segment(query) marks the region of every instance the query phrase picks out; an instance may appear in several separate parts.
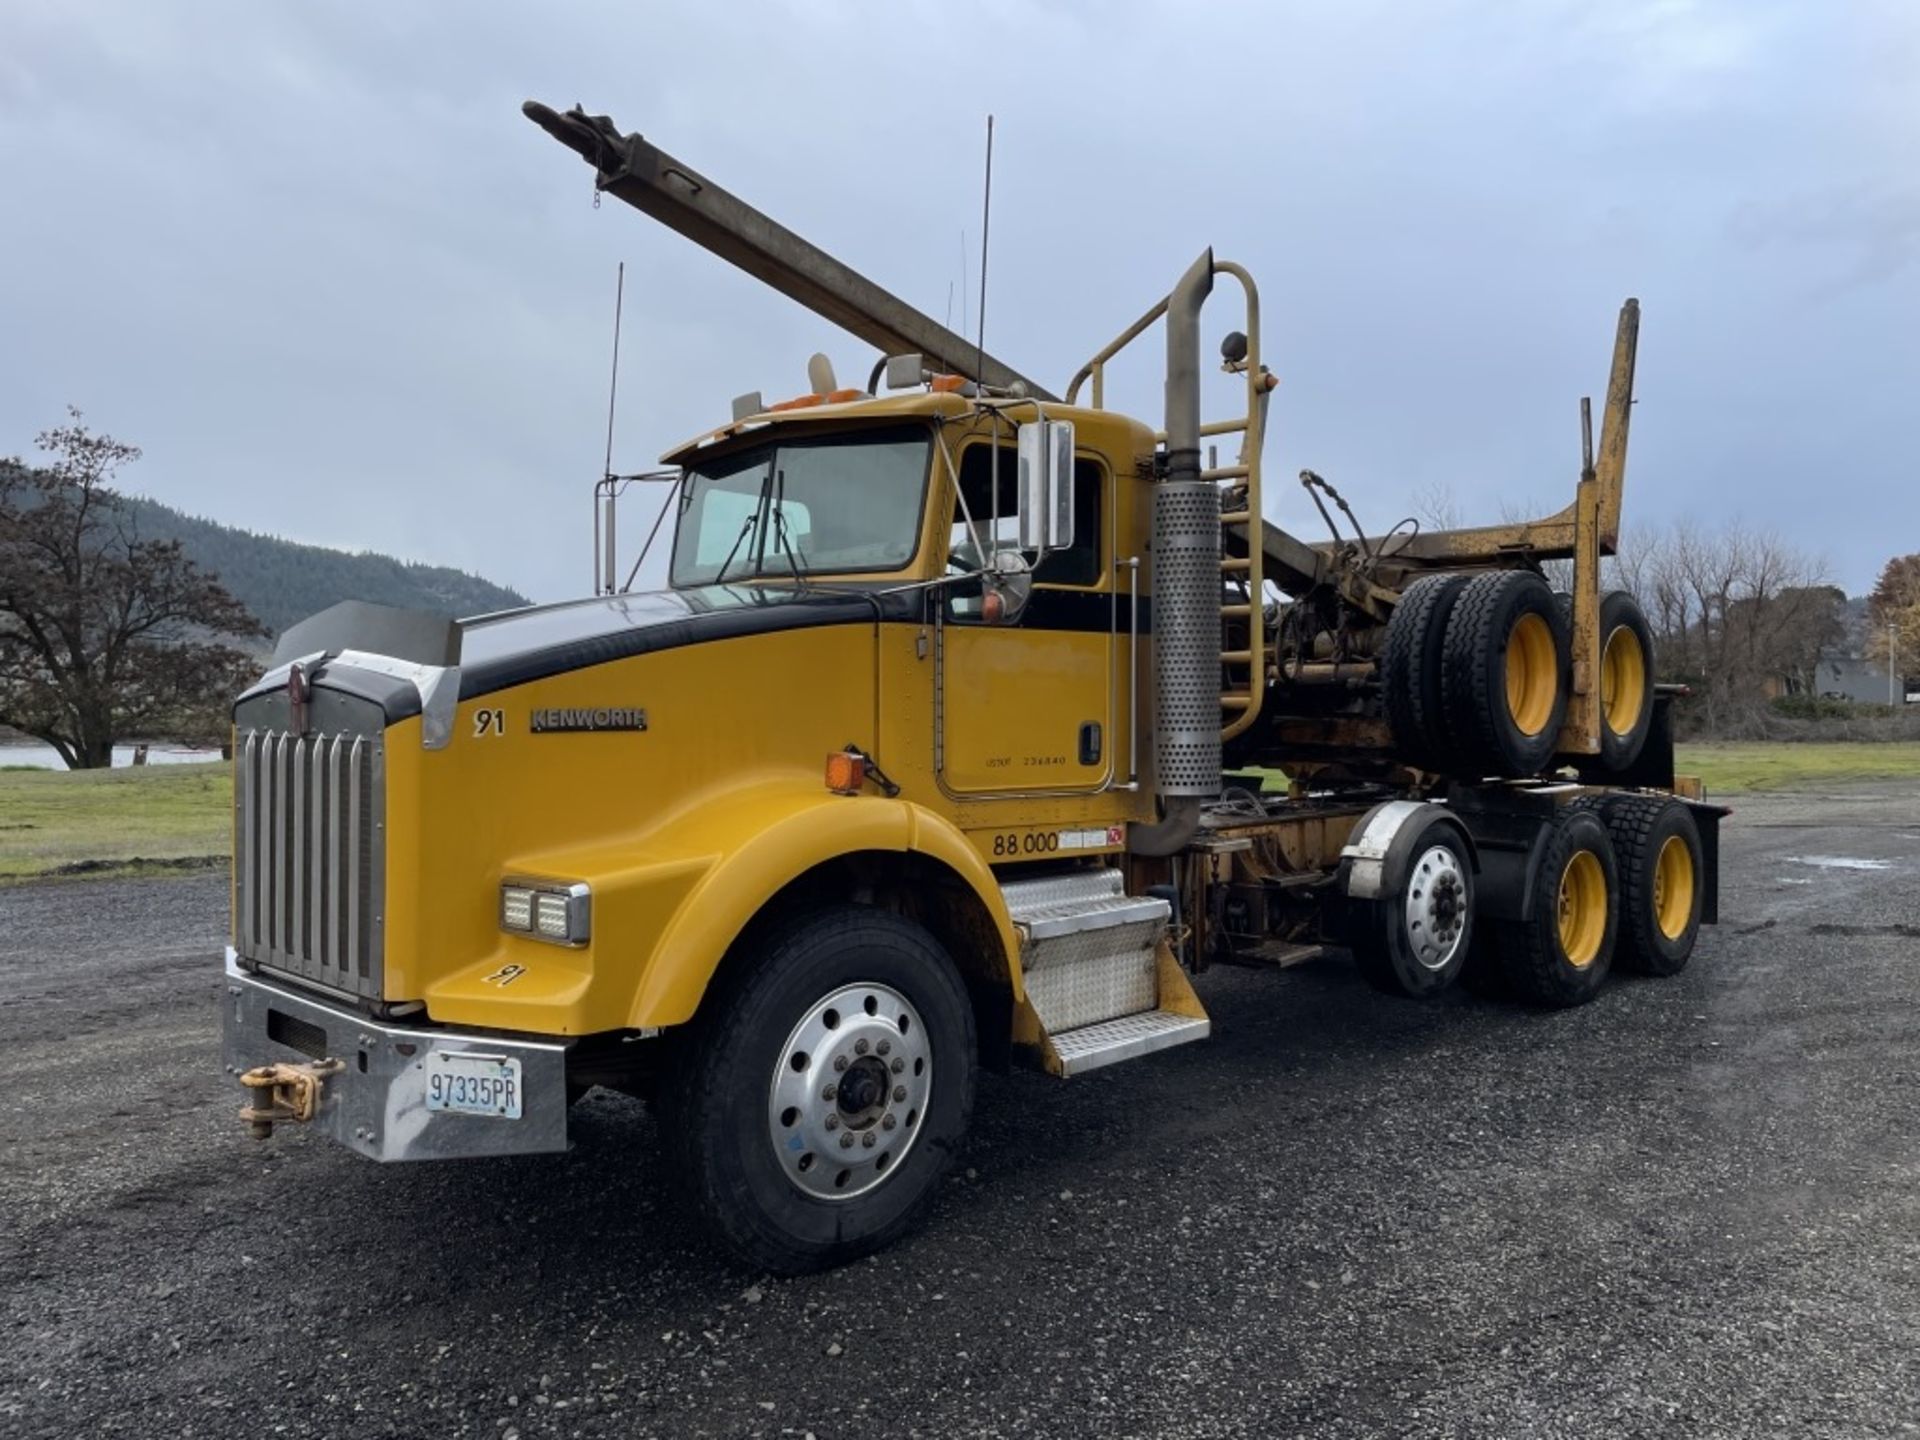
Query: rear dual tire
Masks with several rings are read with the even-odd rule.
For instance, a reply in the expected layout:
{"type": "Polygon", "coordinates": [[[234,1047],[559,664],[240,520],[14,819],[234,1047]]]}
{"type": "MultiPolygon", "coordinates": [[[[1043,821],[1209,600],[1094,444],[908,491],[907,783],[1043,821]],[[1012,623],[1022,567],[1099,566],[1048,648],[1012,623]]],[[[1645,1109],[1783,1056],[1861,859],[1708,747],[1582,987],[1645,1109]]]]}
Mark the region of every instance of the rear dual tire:
{"type": "Polygon", "coordinates": [[[1619,880],[1620,931],[1617,960],[1622,970],[1655,977],[1673,976],[1685,969],[1697,942],[1703,911],[1706,868],[1701,835],[1691,809],[1681,800],[1656,795],[1614,794],[1579,802],[1601,818],[1606,827],[1616,855],[1619,880]]]}
{"type": "Polygon", "coordinates": [[[1572,804],[1555,813],[1523,903],[1526,919],[1487,922],[1482,933],[1490,943],[1476,964],[1475,989],[1504,993],[1547,1008],[1565,1008],[1585,1003],[1598,993],[1612,964],[1618,936],[1620,911],[1619,870],[1608,826],[1594,809],[1572,804]]]}

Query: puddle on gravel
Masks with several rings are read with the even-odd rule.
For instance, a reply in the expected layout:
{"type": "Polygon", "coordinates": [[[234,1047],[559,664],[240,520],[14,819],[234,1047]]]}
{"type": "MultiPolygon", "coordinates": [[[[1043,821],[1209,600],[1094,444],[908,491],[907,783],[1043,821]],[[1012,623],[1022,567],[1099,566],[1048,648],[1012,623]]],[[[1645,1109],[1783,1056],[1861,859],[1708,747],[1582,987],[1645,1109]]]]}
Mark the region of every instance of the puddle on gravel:
{"type": "Polygon", "coordinates": [[[1889,860],[1825,855],[1787,856],[1788,862],[1824,868],[1872,871],[1884,870],[1892,867],[1893,862],[1889,860]]]}

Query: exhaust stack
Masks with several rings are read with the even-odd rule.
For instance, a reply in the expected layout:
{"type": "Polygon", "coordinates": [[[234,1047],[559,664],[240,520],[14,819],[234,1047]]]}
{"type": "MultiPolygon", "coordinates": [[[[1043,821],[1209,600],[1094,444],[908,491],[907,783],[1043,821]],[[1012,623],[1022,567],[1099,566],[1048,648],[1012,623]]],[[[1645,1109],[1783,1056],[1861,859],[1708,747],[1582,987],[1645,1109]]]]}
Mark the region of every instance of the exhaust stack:
{"type": "Polygon", "coordinates": [[[1167,351],[1165,410],[1166,471],[1154,494],[1152,560],[1155,790],[1166,802],[1159,824],[1133,827],[1130,849],[1142,855],[1167,855],[1181,849],[1198,829],[1201,801],[1218,795],[1222,786],[1220,733],[1221,573],[1220,494],[1215,482],[1202,478],[1200,441],[1200,312],[1213,287],[1214,259],[1210,248],[1189,268],[1170,296],[1166,313],[1167,351]]]}

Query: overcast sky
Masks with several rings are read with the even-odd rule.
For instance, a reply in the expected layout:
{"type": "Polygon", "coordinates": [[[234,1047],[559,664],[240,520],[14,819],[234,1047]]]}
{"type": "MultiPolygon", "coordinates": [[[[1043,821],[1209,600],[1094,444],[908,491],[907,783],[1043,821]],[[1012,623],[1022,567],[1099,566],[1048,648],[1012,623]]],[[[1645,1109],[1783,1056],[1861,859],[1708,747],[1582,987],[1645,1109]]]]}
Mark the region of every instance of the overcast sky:
{"type": "MultiPolygon", "coordinates": [[[[1920,359],[1920,8],[1913,0],[1567,0],[1229,5],[1119,3],[335,4],[315,0],[4,0],[0,24],[0,453],[20,452],[72,402],[96,425],[146,448],[128,486],[195,513],[293,538],[455,564],[548,599],[589,587],[590,485],[601,469],[614,264],[629,264],[616,469],[641,469],[674,441],[724,420],[735,393],[798,394],[814,348],[858,384],[874,357],[865,347],[616,201],[592,210],[589,168],[519,116],[525,97],[610,114],[938,318],[976,277],[983,116],[997,115],[988,348],[1056,387],[1211,244],[1261,281],[1268,361],[1281,377],[1268,444],[1270,515],[1317,539],[1290,476],[1314,467],[1384,528],[1425,488],[1448,486],[1469,520],[1568,497],[1577,467],[1577,396],[1602,393],[1616,307],[1630,293],[1644,304],[1627,523],[1739,515],[1823,553],[1831,577],[1859,593],[1891,552],[1920,549],[1920,492],[1912,466],[1920,359]]],[[[1108,397],[1158,424],[1158,374],[1142,363],[1108,397]]],[[[1216,301],[1209,339],[1235,324],[1216,301]]]]}

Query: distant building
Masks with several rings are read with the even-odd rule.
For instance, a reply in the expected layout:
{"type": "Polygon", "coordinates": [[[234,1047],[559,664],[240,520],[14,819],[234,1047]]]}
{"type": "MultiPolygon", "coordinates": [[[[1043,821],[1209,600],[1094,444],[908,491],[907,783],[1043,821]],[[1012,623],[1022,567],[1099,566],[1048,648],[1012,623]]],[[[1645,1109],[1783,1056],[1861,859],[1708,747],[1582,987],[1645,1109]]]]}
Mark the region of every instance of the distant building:
{"type": "MultiPolygon", "coordinates": [[[[1816,694],[1824,698],[1839,698],[1857,702],[1889,704],[1889,676],[1885,664],[1856,657],[1823,657],[1817,664],[1816,694]]],[[[1895,692],[1905,703],[1920,703],[1920,676],[1902,676],[1895,692]]]]}

